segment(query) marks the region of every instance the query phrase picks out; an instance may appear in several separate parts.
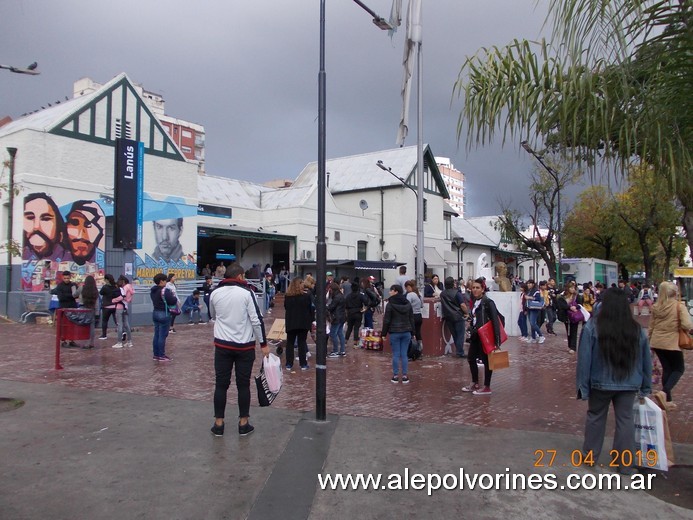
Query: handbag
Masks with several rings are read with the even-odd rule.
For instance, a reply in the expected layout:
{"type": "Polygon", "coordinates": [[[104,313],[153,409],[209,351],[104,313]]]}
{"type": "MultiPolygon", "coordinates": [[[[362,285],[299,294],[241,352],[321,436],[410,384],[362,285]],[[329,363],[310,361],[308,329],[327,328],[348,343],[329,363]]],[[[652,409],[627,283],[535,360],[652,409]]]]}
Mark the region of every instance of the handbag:
{"type": "Polygon", "coordinates": [[[274,393],[278,393],[282,387],[283,379],[283,374],[281,366],[281,361],[279,357],[271,353],[267,357],[263,357],[262,368],[265,374],[269,390],[274,393]]]}
{"type": "Polygon", "coordinates": [[[578,307],[578,309],[574,311],[572,310],[568,310],[568,317],[570,322],[573,323],[579,323],[583,321],[584,321],[584,315],[580,310],[578,307]]]}
{"type": "MultiPolygon", "coordinates": [[[[489,320],[476,331],[478,335],[485,353],[489,354],[496,349],[495,338],[492,320],[489,320]]],[[[508,337],[501,320],[499,318],[500,334],[500,344],[502,344],[506,341],[508,337]]]]}
{"type": "Polygon", "coordinates": [[[264,371],[264,366],[261,365],[261,367],[259,375],[255,376],[256,388],[257,386],[258,402],[260,407],[266,407],[271,405],[278,395],[279,392],[274,392],[270,391],[265,372],[264,371]]]}
{"type": "Polygon", "coordinates": [[[490,370],[498,370],[510,367],[509,352],[498,349],[489,353],[488,357],[489,367],[490,370]]]}
{"type": "Polygon", "coordinates": [[[685,350],[693,350],[693,339],[687,330],[682,329],[681,325],[680,306],[677,310],[677,317],[679,336],[678,341],[678,345],[680,349],[685,350]]]}
{"type": "Polygon", "coordinates": [[[179,308],[177,304],[174,306],[169,306],[166,301],[165,296],[165,288],[163,288],[161,293],[162,299],[164,303],[166,311],[172,315],[177,316],[181,314],[181,309],[179,308]]]}
{"type": "Polygon", "coordinates": [[[544,308],[544,301],[530,300],[527,303],[527,305],[528,309],[533,310],[540,310],[544,308]]]}

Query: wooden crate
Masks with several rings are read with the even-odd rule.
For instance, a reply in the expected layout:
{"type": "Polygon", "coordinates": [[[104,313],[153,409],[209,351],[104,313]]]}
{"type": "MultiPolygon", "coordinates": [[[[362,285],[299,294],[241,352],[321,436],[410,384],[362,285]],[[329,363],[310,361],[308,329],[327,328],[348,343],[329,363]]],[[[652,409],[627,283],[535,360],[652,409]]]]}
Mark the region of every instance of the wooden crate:
{"type": "Polygon", "coordinates": [[[275,341],[286,341],[285,319],[277,318],[273,322],[269,332],[267,334],[267,339],[275,341]]]}

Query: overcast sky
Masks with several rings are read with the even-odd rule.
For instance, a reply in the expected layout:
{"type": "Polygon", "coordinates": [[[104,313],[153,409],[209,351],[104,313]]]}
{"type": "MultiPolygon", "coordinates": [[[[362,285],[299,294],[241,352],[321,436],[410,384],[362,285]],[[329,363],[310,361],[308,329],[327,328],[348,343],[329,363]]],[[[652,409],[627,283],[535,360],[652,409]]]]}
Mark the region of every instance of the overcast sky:
{"type": "MultiPolygon", "coordinates": [[[[0,115],[18,116],[72,94],[72,83],[83,76],[104,83],[122,71],[147,90],[163,94],[168,115],[205,125],[207,174],[259,182],[280,178],[294,179],[306,164],[317,159],[317,80],[319,65],[319,0],[228,1],[214,0],[122,0],[115,2],[80,0],[0,0],[0,63],[21,66],[38,60],[41,75],[34,77],[0,71],[0,115]]],[[[507,44],[514,38],[539,38],[545,16],[545,1],[535,8],[535,0],[423,0],[424,139],[436,156],[448,157],[466,176],[467,216],[497,214],[499,194],[518,208],[527,207],[526,186],[532,162],[515,142],[467,151],[463,140],[458,147],[455,127],[462,102],[450,96],[462,62],[481,47],[507,44]]],[[[327,158],[332,158],[394,148],[400,114],[404,26],[391,38],[372,24],[369,15],[351,0],[327,0],[326,18],[327,126],[327,158]]],[[[416,145],[416,88],[412,90],[410,132],[405,145],[416,145]]],[[[370,8],[388,19],[392,0],[365,0],[370,8]]]]}

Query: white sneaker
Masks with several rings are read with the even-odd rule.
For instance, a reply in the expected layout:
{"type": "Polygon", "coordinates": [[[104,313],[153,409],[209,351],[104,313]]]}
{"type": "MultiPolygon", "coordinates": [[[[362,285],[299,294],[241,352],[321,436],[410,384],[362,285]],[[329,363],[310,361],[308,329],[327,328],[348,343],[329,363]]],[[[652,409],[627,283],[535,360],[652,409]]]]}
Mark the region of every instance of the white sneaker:
{"type": "Polygon", "coordinates": [[[113,348],[120,349],[118,348],[123,348],[123,344],[120,342],[119,342],[115,344],[111,347],[113,348]]]}
{"type": "Polygon", "coordinates": [[[537,341],[540,345],[541,344],[545,342],[545,336],[540,336],[537,341]]]}
{"type": "Polygon", "coordinates": [[[527,342],[529,344],[533,344],[537,343],[537,340],[535,339],[528,339],[527,342]]]}
{"type": "Polygon", "coordinates": [[[525,336],[521,336],[523,337],[520,337],[519,341],[524,342],[529,342],[529,338],[525,336]]]}
{"type": "Polygon", "coordinates": [[[128,341],[124,346],[128,348],[134,347],[133,346],[133,345],[132,341],[128,341]]]}

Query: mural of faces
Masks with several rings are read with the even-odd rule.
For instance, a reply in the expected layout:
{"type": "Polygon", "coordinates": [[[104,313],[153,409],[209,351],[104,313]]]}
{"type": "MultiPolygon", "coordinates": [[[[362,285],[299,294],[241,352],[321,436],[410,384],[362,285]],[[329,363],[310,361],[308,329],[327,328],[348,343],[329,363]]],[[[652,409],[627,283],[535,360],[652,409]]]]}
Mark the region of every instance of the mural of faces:
{"type": "Polygon", "coordinates": [[[99,205],[92,201],[80,200],[73,204],[66,220],[66,238],[65,242],[68,250],[71,254],[73,261],[79,265],[83,265],[88,261],[93,261],[96,251],[104,236],[105,217],[99,205]]]}
{"type": "Polygon", "coordinates": [[[180,237],[182,233],[183,223],[183,218],[176,218],[172,219],[165,219],[153,221],[156,244],[157,244],[152,256],[156,259],[162,258],[166,261],[175,260],[180,260],[183,255],[183,248],[180,242],[180,237]]]}
{"type": "Polygon", "coordinates": [[[24,232],[24,257],[32,256],[38,259],[50,259],[63,253],[61,243],[64,237],[64,222],[57,206],[50,196],[45,193],[34,193],[25,197],[23,226],[24,232]]]}

